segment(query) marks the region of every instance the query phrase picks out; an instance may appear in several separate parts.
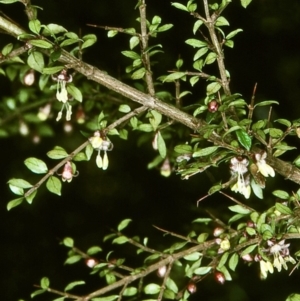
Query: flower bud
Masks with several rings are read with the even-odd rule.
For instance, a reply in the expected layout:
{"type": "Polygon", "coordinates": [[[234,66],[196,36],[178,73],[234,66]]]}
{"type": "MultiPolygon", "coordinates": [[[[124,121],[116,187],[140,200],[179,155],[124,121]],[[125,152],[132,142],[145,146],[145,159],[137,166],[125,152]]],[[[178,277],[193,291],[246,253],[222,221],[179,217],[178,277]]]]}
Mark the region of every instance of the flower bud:
{"type": "Polygon", "coordinates": [[[99,263],[98,262],[98,261],[93,258],[87,258],[85,261],[86,265],[90,268],[92,268],[99,263]]]}
{"type": "Polygon", "coordinates": [[[31,69],[27,71],[23,78],[23,81],[26,86],[30,86],[33,85],[33,84],[35,80],[35,74],[33,69],[31,69]]]}
{"type": "Polygon", "coordinates": [[[221,272],[216,272],[214,275],[215,280],[220,284],[224,285],[222,284],[224,284],[226,280],[224,274],[221,272]]]}
{"type": "Polygon", "coordinates": [[[242,259],[247,262],[249,262],[253,261],[253,257],[249,254],[246,254],[242,256],[242,259]]]}
{"type": "Polygon", "coordinates": [[[219,104],[216,100],[213,100],[209,102],[207,106],[208,106],[208,111],[212,113],[214,113],[218,110],[219,104]]]}
{"type": "Polygon", "coordinates": [[[194,294],[197,290],[197,287],[195,283],[194,282],[191,282],[187,285],[187,289],[190,294],[194,294]]]}
{"type": "Polygon", "coordinates": [[[220,227],[216,227],[213,232],[213,236],[215,237],[219,237],[220,235],[224,233],[225,230],[224,229],[220,227]]]}
{"type": "Polygon", "coordinates": [[[167,269],[167,267],[165,266],[161,266],[157,271],[157,276],[161,278],[163,278],[165,276],[167,269]]]}

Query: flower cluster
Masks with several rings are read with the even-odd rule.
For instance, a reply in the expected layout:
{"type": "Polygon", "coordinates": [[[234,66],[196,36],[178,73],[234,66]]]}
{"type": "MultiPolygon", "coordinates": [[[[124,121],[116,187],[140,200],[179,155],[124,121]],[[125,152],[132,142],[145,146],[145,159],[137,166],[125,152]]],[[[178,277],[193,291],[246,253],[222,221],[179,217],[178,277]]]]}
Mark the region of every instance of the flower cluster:
{"type": "Polygon", "coordinates": [[[240,157],[233,157],[230,162],[230,166],[231,172],[233,176],[237,177],[237,182],[231,186],[231,190],[238,192],[244,195],[247,200],[250,196],[251,192],[250,181],[250,175],[245,173],[249,172],[248,171],[248,167],[249,163],[248,159],[240,157]]]}
{"type": "Polygon", "coordinates": [[[68,75],[66,70],[62,70],[58,76],[52,76],[53,80],[57,81],[57,89],[56,96],[57,100],[63,103],[60,111],[57,116],[56,121],[58,121],[61,119],[64,108],[66,108],[66,119],[68,122],[71,118],[72,110],[72,106],[68,103],[69,97],[68,99],[68,94],[66,86],[66,84],[72,82],[73,78],[72,79],[72,75],[68,75]]]}
{"type": "Polygon", "coordinates": [[[290,244],[285,244],[285,240],[281,240],[278,242],[274,242],[274,240],[269,240],[268,239],[267,244],[269,248],[263,250],[267,255],[272,256],[273,256],[273,262],[267,261],[261,259],[260,261],[260,265],[261,275],[263,279],[267,279],[267,274],[268,272],[272,273],[274,272],[274,268],[276,268],[279,273],[283,267],[286,271],[288,269],[287,265],[287,261],[293,264],[297,264],[294,258],[290,256],[289,249],[290,244]]]}
{"type": "Polygon", "coordinates": [[[98,153],[96,159],[96,163],[98,167],[104,169],[102,170],[106,170],[108,166],[109,162],[108,160],[107,151],[111,151],[113,148],[113,143],[108,140],[106,140],[106,137],[101,136],[101,135],[100,131],[96,131],[94,134],[94,136],[89,138],[89,140],[92,146],[98,153]],[[101,152],[103,149],[104,153],[103,158],[101,156],[101,152]]]}

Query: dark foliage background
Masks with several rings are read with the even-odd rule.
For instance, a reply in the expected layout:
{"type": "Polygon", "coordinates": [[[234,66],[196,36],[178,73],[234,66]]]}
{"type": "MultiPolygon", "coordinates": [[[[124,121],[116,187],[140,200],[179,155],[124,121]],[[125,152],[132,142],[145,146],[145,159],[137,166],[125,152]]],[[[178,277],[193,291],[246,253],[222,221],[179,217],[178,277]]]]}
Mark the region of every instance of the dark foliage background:
{"type": "MultiPolygon", "coordinates": [[[[101,244],[107,252],[113,248],[102,243],[102,237],[123,218],[133,218],[133,224],[128,230],[129,234],[151,237],[149,244],[162,249],[173,239],[164,236],[151,226],[155,225],[185,235],[193,228],[189,222],[200,216],[205,216],[207,208],[220,218],[226,220],[229,201],[219,195],[205,200],[198,209],[195,202],[205,194],[211,182],[205,174],[198,175],[187,181],[182,181],[175,174],[165,180],[156,170],[147,171],[146,165],[155,156],[150,146],[136,146],[135,136],[131,134],[128,142],[115,140],[115,149],[110,155],[110,167],[104,172],[96,168],[94,161],[78,164],[80,176],[64,186],[62,197],[52,195],[42,189],[32,205],[22,205],[7,213],[6,204],[12,197],[6,184],[9,178],[30,176],[22,162],[30,155],[46,159],[45,153],[58,144],[70,151],[85,140],[76,129],[70,134],[64,133],[62,125],[56,125],[56,137],[45,138],[37,145],[19,136],[1,140],[0,161],[1,205],[0,209],[1,237],[1,270],[0,283],[2,300],[28,299],[34,283],[38,283],[42,276],[50,277],[53,286],[62,289],[68,282],[85,278],[89,279],[91,289],[99,287],[99,280],[88,276],[89,270],[82,264],[63,267],[67,249],[58,243],[66,236],[73,237],[77,246],[84,250],[92,245],[101,244]]],[[[300,54],[298,45],[300,24],[300,4],[298,0],[255,0],[246,11],[240,7],[239,1],[233,0],[225,14],[233,29],[241,27],[245,31],[237,36],[234,49],[226,51],[226,63],[232,77],[231,89],[244,95],[246,100],[250,99],[254,84],[258,82],[257,100],[274,99],[280,101],[280,108],[275,108],[275,114],[292,119],[299,118],[299,80],[300,54]]],[[[44,8],[38,15],[43,24],[57,23],[74,32],[95,33],[98,37],[98,43],[86,53],[84,60],[118,77],[124,74],[124,69],[129,62],[119,52],[128,48],[128,36],[119,35],[113,39],[108,39],[104,30],[87,27],[87,23],[120,27],[139,27],[135,20],[138,13],[134,8],[136,1],[121,0],[99,1],[87,0],[83,1],[63,0],[42,1],[35,0],[34,4],[44,8]]],[[[288,272],[276,273],[263,282],[259,280],[257,265],[250,268],[241,266],[233,282],[220,286],[209,277],[199,284],[195,298],[204,298],[208,301],[227,300],[234,301],[259,300],[284,300],[290,292],[299,292],[299,271],[288,277],[288,272]]],[[[193,18],[171,6],[169,0],[148,0],[148,15],[150,19],[156,14],[162,17],[164,23],[174,23],[173,29],[161,35],[155,43],[163,43],[165,53],[157,56],[164,63],[156,65],[155,75],[159,76],[174,67],[175,60],[180,56],[185,60],[185,68],[189,69],[192,64],[192,49],[183,42],[192,36],[193,18]]],[[[25,27],[27,22],[21,4],[1,5],[0,10],[25,27]]],[[[281,178],[267,184],[286,189],[299,189],[281,178]]],[[[11,91],[5,78],[0,77],[1,95],[9,95],[11,91]]],[[[200,85],[187,102],[202,98],[204,94],[204,87],[200,85]]],[[[132,263],[140,260],[132,257],[132,248],[122,250],[132,263]]],[[[256,208],[263,207],[258,200],[250,200],[250,205],[256,208]]],[[[0,35],[1,46],[11,40],[8,36],[0,35]]],[[[50,300],[49,296],[42,296],[38,300],[50,300]]],[[[125,256],[117,249],[115,255],[125,256]]]]}

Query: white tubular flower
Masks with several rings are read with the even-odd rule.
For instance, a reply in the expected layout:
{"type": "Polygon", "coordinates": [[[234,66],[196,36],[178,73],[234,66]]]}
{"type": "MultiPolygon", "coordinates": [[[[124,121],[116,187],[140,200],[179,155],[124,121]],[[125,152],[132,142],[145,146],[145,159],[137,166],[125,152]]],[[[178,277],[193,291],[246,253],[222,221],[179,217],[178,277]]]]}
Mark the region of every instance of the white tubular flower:
{"type": "Polygon", "coordinates": [[[290,244],[285,244],[285,240],[282,240],[277,243],[273,242],[272,240],[268,240],[267,243],[270,248],[266,250],[268,251],[271,256],[272,254],[274,258],[273,265],[277,270],[279,273],[283,267],[286,271],[288,269],[287,264],[287,262],[292,262],[290,263],[295,264],[296,262],[289,254],[289,248],[290,244]]]}
{"type": "Polygon", "coordinates": [[[94,136],[89,138],[89,140],[93,148],[98,151],[98,153],[96,159],[96,165],[104,170],[105,170],[108,168],[109,162],[108,158],[107,151],[111,151],[113,148],[113,143],[108,140],[104,140],[101,136],[101,135],[100,131],[96,131],[94,134],[94,136]],[[102,149],[104,151],[104,155],[102,159],[101,154],[102,149]]]}
{"type": "Polygon", "coordinates": [[[66,83],[67,82],[58,80],[57,86],[57,90],[56,95],[57,100],[62,101],[60,102],[66,103],[68,100],[68,93],[66,87],[66,83]]]}
{"type": "Polygon", "coordinates": [[[260,173],[265,177],[269,177],[269,176],[273,177],[275,176],[275,172],[273,168],[269,165],[266,162],[267,153],[265,152],[261,153],[263,154],[257,153],[255,154],[256,164],[258,168],[260,173]]]}
{"type": "Polygon", "coordinates": [[[260,265],[261,277],[262,279],[266,279],[267,277],[268,272],[273,273],[274,271],[274,269],[272,263],[268,261],[260,260],[260,265]]]}
{"type": "Polygon", "coordinates": [[[243,176],[248,172],[248,168],[249,160],[245,158],[240,158],[234,157],[231,159],[231,163],[230,168],[234,176],[238,175],[237,176],[237,182],[233,185],[231,186],[231,190],[235,192],[238,192],[244,195],[244,196],[247,200],[250,196],[251,192],[250,180],[250,176],[249,175],[243,176]]]}

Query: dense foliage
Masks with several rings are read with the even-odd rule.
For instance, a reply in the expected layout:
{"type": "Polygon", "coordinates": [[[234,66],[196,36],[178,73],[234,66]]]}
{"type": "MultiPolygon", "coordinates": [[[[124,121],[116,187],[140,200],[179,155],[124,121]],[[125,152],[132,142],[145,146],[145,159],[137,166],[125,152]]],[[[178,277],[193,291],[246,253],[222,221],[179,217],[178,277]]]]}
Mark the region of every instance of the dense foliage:
{"type": "MultiPolygon", "coordinates": [[[[219,285],[231,281],[241,273],[237,267],[242,264],[258,267],[260,279],[267,280],[271,274],[289,270],[291,275],[297,269],[300,254],[296,243],[300,236],[299,214],[300,188],[300,156],[294,155],[293,150],[297,149],[295,141],[300,137],[300,120],[291,120],[283,116],[273,117],[273,107],[280,104],[275,100],[255,100],[258,87],[255,83],[251,99],[246,101],[240,92],[232,92],[230,66],[225,65],[225,54],[233,49],[235,38],[244,30],[232,27],[224,14],[232,4],[230,0],[214,1],[203,0],[171,3],[170,7],[181,12],[183,18],[193,19],[189,37],[183,41],[193,54],[189,57],[178,57],[173,63],[172,70],[163,67],[164,44],[158,39],[172,30],[175,24],[167,23],[158,15],[148,16],[146,0],[139,0],[135,7],[136,19],[135,27],[114,27],[87,23],[90,28],[107,31],[107,38],[113,39],[122,34],[127,38],[128,49],[120,51],[129,63],[120,79],[86,62],[86,55],[97,43],[96,33],[83,34],[70,31],[61,24],[45,23],[39,17],[40,8],[27,0],[0,0],[1,5],[24,5],[28,26],[24,29],[5,15],[0,15],[0,29],[11,36],[13,41],[1,46],[0,72],[14,89],[11,95],[2,97],[0,111],[0,134],[3,139],[21,136],[29,138],[35,143],[48,136],[54,136],[58,123],[63,123],[64,132],[78,131],[84,142],[69,150],[71,143],[64,139],[50,148],[44,156],[36,156],[33,146],[31,155],[23,160],[30,173],[21,173],[24,177],[14,176],[8,179],[9,188],[15,196],[6,204],[9,212],[40,201],[39,192],[44,196],[45,190],[64,199],[63,187],[74,181],[79,183],[89,177],[89,172],[82,174],[83,165],[95,165],[104,176],[110,169],[111,156],[124,144],[135,144],[152,148],[155,154],[148,164],[148,169],[157,169],[165,179],[175,174],[182,179],[190,181],[205,172],[211,181],[206,193],[194,204],[199,207],[216,194],[231,202],[223,215],[221,205],[219,210],[201,212],[184,234],[155,226],[159,234],[167,234],[176,240],[152,243],[146,235],[138,233],[126,234],[133,219],[124,216],[117,226],[97,244],[84,250],[76,244],[76,238],[66,237],[60,241],[68,250],[65,264],[72,265],[83,261],[94,277],[101,278],[101,286],[89,285],[86,275],[69,283],[52,286],[48,277],[43,277],[30,296],[37,299],[50,293],[50,300],[78,300],[109,301],[125,299],[148,300],[176,299],[184,301],[192,297],[207,279],[214,278],[219,285]],[[271,178],[285,179],[294,184],[292,189],[268,189],[271,178]],[[294,157],[288,160],[280,159],[290,152],[294,157]],[[202,95],[195,99],[195,93],[202,95]],[[154,74],[164,70],[159,76],[154,74]]],[[[240,0],[240,9],[246,9],[252,0],[240,0]]],[[[300,300],[298,292],[290,292],[289,301],[300,300]]],[[[91,181],[89,189],[96,191],[91,181]]]]}

